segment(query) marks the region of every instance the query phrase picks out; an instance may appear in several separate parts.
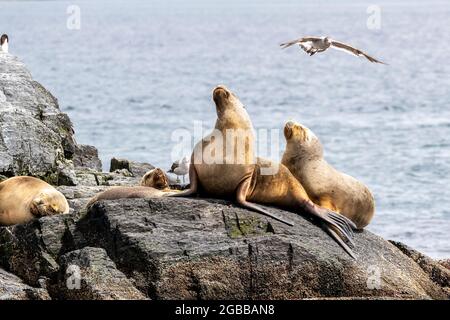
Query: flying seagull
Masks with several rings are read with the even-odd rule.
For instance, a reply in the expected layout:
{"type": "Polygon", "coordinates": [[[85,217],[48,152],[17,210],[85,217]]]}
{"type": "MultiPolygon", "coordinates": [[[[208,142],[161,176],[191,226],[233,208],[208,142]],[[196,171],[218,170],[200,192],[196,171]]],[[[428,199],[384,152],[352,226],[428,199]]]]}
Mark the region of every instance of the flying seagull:
{"type": "Polygon", "coordinates": [[[305,37],[288,42],[280,44],[283,49],[291,46],[297,44],[307,53],[311,56],[317,53],[325,51],[330,47],[359,57],[363,56],[371,62],[376,63],[387,64],[368,55],[362,51],[347,44],[331,39],[328,37],[305,37]]]}

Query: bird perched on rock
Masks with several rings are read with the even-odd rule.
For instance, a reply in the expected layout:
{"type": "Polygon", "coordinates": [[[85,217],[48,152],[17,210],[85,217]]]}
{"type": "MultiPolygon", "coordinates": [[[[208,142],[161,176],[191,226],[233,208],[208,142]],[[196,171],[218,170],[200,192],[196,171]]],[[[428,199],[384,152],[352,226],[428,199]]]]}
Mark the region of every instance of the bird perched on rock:
{"type": "Polygon", "coordinates": [[[291,46],[297,44],[307,53],[311,56],[317,53],[323,52],[330,48],[343,51],[349,54],[360,57],[364,57],[371,62],[376,63],[387,64],[372,57],[360,50],[347,44],[331,39],[328,37],[317,37],[311,36],[309,37],[305,37],[288,42],[280,44],[283,49],[291,46]]]}
{"type": "Polygon", "coordinates": [[[9,39],[7,34],[3,34],[0,39],[0,48],[2,52],[8,53],[9,47],[9,39]]]}
{"type": "Polygon", "coordinates": [[[187,157],[184,157],[180,160],[178,160],[173,163],[170,170],[167,172],[176,174],[177,175],[177,182],[179,182],[179,178],[178,177],[181,176],[183,177],[183,183],[185,183],[185,175],[188,174],[189,170],[190,161],[189,160],[187,157]]]}

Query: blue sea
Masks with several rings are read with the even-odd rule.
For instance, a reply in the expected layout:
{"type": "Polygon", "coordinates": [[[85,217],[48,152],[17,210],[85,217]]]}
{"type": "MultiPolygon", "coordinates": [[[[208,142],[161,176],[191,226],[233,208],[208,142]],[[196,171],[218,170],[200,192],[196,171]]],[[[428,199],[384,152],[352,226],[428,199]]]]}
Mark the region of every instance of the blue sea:
{"type": "Polygon", "coordinates": [[[170,167],[176,142],[171,134],[182,128],[192,133],[195,123],[202,123],[207,128],[213,127],[216,116],[210,92],[217,84],[225,84],[237,94],[246,106],[256,129],[279,130],[278,151],[272,158],[279,158],[284,148],[282,129],[286,120],[294,119],[310,127],[324,144],[326,159],[337,168],[361,180],[370,187],[376,198],[376,216],[368,229],[386,238],[401,241],[435,258],[450,258],[450,8],[450,1],[376,1],[375,8],[372,1],[335,1],[331,4],[324,1],[138,1],[5,1],[0,2],[0,31],[10,35],[10,52],[26,63],[33,75],[59,99],[60,107],[73,120],[77,142],[97,146],[106,170],[113,156],[148,162],[166,169],[170,167]],[[310,57],[296,47],[281,50],[278,44],[305,35],[325,35],[354,45],[390,65],[377,65],[338,51],[330,51],[310,57]],[[78,9],[75,29],[71,23],[78,9]]]}

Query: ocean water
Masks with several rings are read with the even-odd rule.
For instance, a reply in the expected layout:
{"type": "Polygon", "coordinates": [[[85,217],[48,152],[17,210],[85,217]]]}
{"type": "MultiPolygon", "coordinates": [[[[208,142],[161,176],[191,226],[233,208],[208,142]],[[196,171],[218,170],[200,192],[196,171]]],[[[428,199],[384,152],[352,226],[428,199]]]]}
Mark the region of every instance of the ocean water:
{"type": "Polygon", "coordinates": [[[78,142],[97,146],[106,170],[111,157],[115,156],[148,162],[166,169],[170,167],[176,142],[171,135],[181,128],[193,133],[194,123],[202,123],[205,128],[212,127],[216,117],[210,91],[218,84],[224,84],[237,93],[246,106],[256,129],[280,130],[273,144],[280,149],[271,158],[278,158],[284,149],[283,126],[287,119],[294,119],[310,127],[323,142],[327,160],[337,168],[361,180],[370,187],[376,197],[377,213],[368,229],[386,238],[401,241],[435,258],[450,257],[450,78],[450,3],[446,1],[376,1],[380,12],[380,28],[367,28],[367,21],[373,13],[370,2],[337,1],[332,4],[314,1],[187,1],[99,1],[24,1],[0,2],[0,31],[10,35],[10,52],[18,56],[27,64],[33,75],[59,99],[61,108],[73,121],[78,142]],[[324,35],[353,44],[390,65],[376,65],[337,50],[309,57],[295,47],[281,51],[278,44],[305,35],[324,35]],[[68,5],[77,5],[80,10],[80,30],[67,29],[68,5]]]}

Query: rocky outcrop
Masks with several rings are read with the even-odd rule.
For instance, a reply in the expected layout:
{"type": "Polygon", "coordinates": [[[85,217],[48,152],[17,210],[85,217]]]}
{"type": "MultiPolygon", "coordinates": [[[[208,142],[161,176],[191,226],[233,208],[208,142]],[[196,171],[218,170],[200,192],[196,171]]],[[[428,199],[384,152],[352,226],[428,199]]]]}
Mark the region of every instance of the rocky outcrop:
{"type": "Polygon", "coordinates": [[[124,159],[113,158],[111,159],[110,168],[110,172],[114,172],[124,170],[126,170],[131,173],[132,176],[141,177],[147,172],[155,168],[153,165],[146,163],[141,163],[124,159]]]}
{"type": "Polygon", "coordinates": [[[39,288],[34,288],[25,284],[21,279],[14,275],[9,273],[4,270],[0,268],[0,300],[49,300],[50,297],[45,289],[39,288]]]}
{"type": "Polygon", "coordinates": [[[141,300],[146,298],[141,292],[134,287],[132,283],[123,273],[119,271],[103,249],[85,247],[85,248],[67,253],[60,258],[59,278],[56,282],[56,287],[52,288],[53,293],[60,298],[74,300],[74,299],[107,300],[141,300]]]}
{"type": "Polygon", "coordinates": [[[12,56],[0,52],[0,179],[16,175],[34,175],[55,184],[68,200],[71,208],[68,215],[49,216],[21,225],[0,228],[0,299],[355,299],[446,299],[450,297],[449,282],[450,276],[445,262],[439,263],[399,243],[391,243],[367,231],[355,234],[357,260],[352,259],[318,226],[295,213],[269,208],[273,212],[295,222],[295,227],[290,227],[222,200],[173,198],[131,199],[98,202],[87,210],[85,206],[91,197],[113,185],[137,185],[142,175],[154,166],[117,158],[111,161],[111,172],[103,173],[97,151],[94,147],[78,145],[74,139],[72,125],[66,114],[60,112],[57,101],[49,92],[33,79],[22,63],[12,56]]]}
{"type": "Polygon", "coordinates": [[[422,269],[432,280],[440,285],[444,288],[450,293],[450,271],[445,263],[436,261],[417,251],[402,243],[395,241],[389,241],[397,247],[406,255],[415,261],[422,269]]]}
{"type": "Polygon", "coordinates": [[[367,231],[355,234],[357,261],[351,259],[322,229],[297,214],[270,208],[274,212],[295,222],[295,227],[289,227],[221,200],[172,198],[128,199],[99,202],[88,211],[81,209],[69,215],[47,217],[23,225],[0,228],[0,266],[24,280],[28,285],[36,288],[45,287],[53,299],[113,299],[117,298],[184,299],[273,299],[346,298],[449,299],[448,282],[431,276],[423,267],[396,246],[367,231]],[[80,291],[67,288],[68,266],[75,266],[82,270],[80,291]]]}
{"type": "Polygon", "coordinates": [[[74,132],[72,124],[68,116],[60,111],[57,99],[40,84],[33,79],[23,63],[14,56],[0,52],[0,174],[9,177],[17,175],[31,175],[39,177],[53,184],[64,184],[73,185],[77,184],[73,160],[78,150],[87,148],[77,145],[73,136],[74,132]]]}

